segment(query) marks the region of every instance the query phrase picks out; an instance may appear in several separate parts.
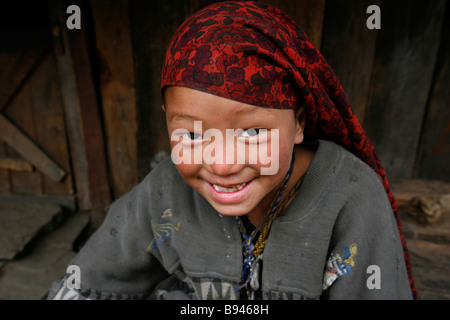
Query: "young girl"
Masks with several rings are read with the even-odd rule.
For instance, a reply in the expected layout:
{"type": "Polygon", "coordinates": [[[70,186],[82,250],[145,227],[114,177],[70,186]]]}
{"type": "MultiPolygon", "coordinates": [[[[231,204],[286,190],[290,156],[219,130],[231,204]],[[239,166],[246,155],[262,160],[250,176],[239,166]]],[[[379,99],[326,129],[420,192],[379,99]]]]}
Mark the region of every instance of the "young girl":
{"type": "Polygon", "coordinates": [[[411,299],[415,293],[403,238],[393,196],[373,147],[353,113],[348,99],[330,67],[305,34],[291,19],[274,8],[258,2],[230,2],[210,5],[189,18],[176,32],[168,49],[162,73],[162,90],[172,153],[137,186],[111,206],[103,224],[71,262],[80,268],[80,283],[68,286],[65,278],[54,284],[48,298],[65,299],[147,298],[175,299],[411,299]]]}

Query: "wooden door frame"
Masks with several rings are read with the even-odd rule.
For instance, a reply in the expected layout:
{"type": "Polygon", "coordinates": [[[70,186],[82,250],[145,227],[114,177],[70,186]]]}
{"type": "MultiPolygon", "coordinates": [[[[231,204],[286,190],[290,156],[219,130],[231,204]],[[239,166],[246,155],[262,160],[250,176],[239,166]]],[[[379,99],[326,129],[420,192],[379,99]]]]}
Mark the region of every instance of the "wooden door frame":
{"type": "Polygon", "coordinates": [[[88,38],[89,32],[93,32],[88,19],[82,19],[82,29],[68,30],[66,26],[66,8],[73,4],[80,6],[82,12],[88,12],[85,1],[71,1],[49,0],[48,5],[53,26],[52,30],[62,91],[64,108],[68,130],[69,142],[79,205],[81,210],[90,210],[92,228],[98,228],[106,216],[106,208],[111,202],[111,187],[108,175],[108,166],[106,154],[104,133],[102,124],[98,91],[94,76],[91,44],[88,38]]]}

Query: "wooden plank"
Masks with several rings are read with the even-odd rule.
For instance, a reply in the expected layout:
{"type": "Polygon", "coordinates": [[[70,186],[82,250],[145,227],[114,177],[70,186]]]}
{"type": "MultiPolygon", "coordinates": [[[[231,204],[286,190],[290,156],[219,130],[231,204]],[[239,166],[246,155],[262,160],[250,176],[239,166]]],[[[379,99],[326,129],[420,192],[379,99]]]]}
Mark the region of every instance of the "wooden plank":
{"type": "MultiPolygon", "coordinates": [[[[46,30],[38,28],[30,29],[24,29],[22,24],[21,28],[1,29],[0,34],[2,41],[2,49],[0,53],[0,63],[1,67],[0,78],[0,110],[6,111],[10,114],[17,114],[19,110],[10,110],[16,104],[29,104],[29,88],[24,88],[27,80],[33,73],[42,60],[49,48],[48,36],[46,36],[46,30]]],[[[8,193],[13,191],[33,193],[41,193],[42,191],[40,184],[41,177],[39,172],[28,173],[26,172],[11,172],[6,169],[0,169],[0,192],[4,192],[8,193]]],[[[27,129],[33,135],[35,127],[31,125],[32,119],[32,113],[27,113],[28,105],[22,107],[23,118],[20,122],[29,125],[27,129]]],[[[0,141],[0,156],[19,156],[12,150],[4,143],[0,141]]],[[[18,21],[14,16],[14,22],[18,21]]]]}
{"type": "Polygon", "coordinates": [[[265,1],[262,1],[278,8],[283,12],[291,17],[306,33],[317,48],[320,49],[322,41],[322,35],[325,7],[326,0],[269,0],[265,1]]]}
{"type": "Polygon", "coordinates": [[[58,81],[54,55],[50,52],[46,57],[29,80],[31,91],[33,111],[35,125],[36,141],[40,147],[65,172],[64,179],[56,179],[47,175],[43,175],[43,192],[46,194],[73,194],[72,180],[68,149],[65,128],[64,118],[62,108],[62,99],[58,81]]]}
{"type": "MultiPolygon", "coordinates": [[[[79,110],[86,157],[88,168],[89,194],[90,194],[92,224],[93,228],[100,226],[106,214],[105,209],[111,202],[110,186],[107,171],[107,164],[104,141],[103,128],[100,118],[100,110],[93,73],[91,51],[90,43],[88,37],[90,32],[94,31],[89,23],[89,19],[82,19],[82,26],[80,30],[75,29],[68,32],[68,50],[70,50],[75,78],[75,82],[78,94],[79,110]]],[[[89,10],[85,2],[79,1],[64,1],[63,3],[68,5],[73,4],[78,5],[80,9],[88,15],[89,10]]],[[[63,5],[63,9],[68,7],[63,5]]]]}
{"type": "Polygon", "coordinates": [[[435,76],[423,128],[420,151],[418,157],[416,167],[415,176],[427,179],[439,179],[445,181],[450,182],[450,108],[450,92],[449,88],[450,82],[450,43],[447,36],[450,32],[450,6],[448,1],[444,26],[442,30],[441,45],[435,69],[435,76]]]}
{"type": "Polygon", "coordinates": [[[0,115],[0,136],[9,146],[15,150],[42,172],[55,181],[61,181],[66,174],[64,170],[47,155],[43,152],[39,146],[37,145],[18,128],[2,115],[0,115]]]}
{"type": "Polygon", "coordinates": [[[58,72],[58,77],[61,89],[62,98],[66,127],[71,158],[72,170],[77,199],[77,203],[80,210],[89,210],[91,207],[89,189],[88,168],[82,131],[79,107],[78,95],[76,86],[71,54],[68,40],[67,29],[65,26],[65,18],[63,5],[64,3],[60,1],[49,1],[49,12],[52,23],[52,32],[58,72]]]}
{"type": "Polygon", "coordinates": [[[448,271],[448,267],[450,262],[450,244],[446,243],[437,243],[430,241],[407,239],[408,243],[408,250],[410,254],[410,258],[412,263],[412,270],[417,287],[418,295],[420,300],[450,300],[450,276],[448,271]]]}
{"type": "Polygon", "coordinates": [[[27,29],[25,30],[1,30],[0,33],[3,48],[0,53],[0,63],[2,67],[2,71],[0,74],[0,110],[2,110],[11,102],[14,97],[20,90],[23,85],[41,62],[49,50],[49,38],[46,29],[27,29]]]}
{"type": "Polygon", "coordinates": [[[131,189],[139,180],[137,146],[137,116],[134,84],[135,78],[128,9],[128,0],[107,0],[105,1],[95,1],[91,3],[93,14],[93,20],[95,24],[96,48],[100,66],[100,84],[109,168],[109,172],[112,179],[112,191],[116,199],[131,189]]]}
{"type": "MultiPolygon", "coordinates": [[[[13,100],[4,111],[5,115],[17,126],[20,128],[21,134],[26,135],[26,139],[30,138],[34,141],[36,137],[34,120],[30,85],[27,81],[15,96],[13,100]]],[[[39,195],[43,193],[42,184],[42,173],[38,170],[31,172],[27,172],[9,171],[10,176],[11,192],[16,193],[39,195]]],[[[5,142],[6,148],[5,156],[20,158],[25,158],[11,146],[5,142]]],[[[2,130],[4,126],[0,126],[0,130],[2,130]]],[[[0,132],[0,139],[3,139],[1,134],[0,132]]]]}
{"type": "Polygon", "coordinates": [[[382,3],[382,28],[378,33],[374,64],[364,122],[366,130],[373,142],[387,172],[388,176],[411,177],[418,146],[421,127],[439,44],[445,1],[439,0],[431,2],[412,2],[404,0],[398,1],[386,1],[382,3]]]}
{"type": "Polygon", "coordinates": [[[369,30],[366,26],[367,15],[366,10],[369,5],[380,5],[380,0],[376,1],[370,0],[349,0],[347,1],[328,1],[326,5],[322,41],[322,52],[328,62],[332,67],[340,81],[352,104],[352,108],[361,124],[363,125],[365,111],[373,64],[377,34],[377,30],[369,30]]]}
{"type": "Polygon", "coordinates": [[[50,203],[60,206],[65,211],[72,213],[76,213],[78,209],[77,203],[75,195],[35,195],[19,194],[15,193],[13,194],[0,194],[0,202],[4,201],[27,202],[50,203]]]}
{"type": "Polygon", "coordinates": [[[165,53],[171,37],[180,24],[187,18],[190,9],[188,1],[176,1],[157,0],[153,1],[129,1],[131,29],[134,56],[136,89],[136,101],[138,116],[138,145],[139,179],[143,178],[151,169],[151,160],[160,150],[170,154],[170,148],[164,113],[161,109],[162,101],[160,90],[160,74],[165,53]]]}
{"type": "Polygon", "coordinates": [[[403,233],[406,239],[414,277],[418,292],[419,299],[448,299],[450,295],[448,268],[450,260],[450,204],[449,200],[450,188],[450,183],[435,180],[413,179],[391,179],[391,186],[399,205],[399,212],[402,222],[403,233]],[[420,207],[413,199],[421,198],[420,207]],[[431,210],[435,217],[430,216],[431,210]]]}
{"type": "Polygon", "coordinates": [[[441,195],[450,194],[450,183],[443,182],[438,180],[420,179],[404,179],[394,178],[390,180],[392,189],[395,197],[399,204],[407,204],[413,197],[424,196],[436,196],[441,195]]]}
{"type": "MultiPolygon", "coordinates": [[[[0,168],[0,193],[10,193],[11,191],[10,176],[9,171],[8,169],[0,168]]],[[[6,146],[4,142],[0,140],[0,157],[6,157],[6,146]]]]}
{"type": "Polygon", "coordinates": [[[5,169],[17,171],[21,171],[32,172],[34,168],[30,163],[22,159],[9,157],[0,157],[0,168],[5,169]]]}

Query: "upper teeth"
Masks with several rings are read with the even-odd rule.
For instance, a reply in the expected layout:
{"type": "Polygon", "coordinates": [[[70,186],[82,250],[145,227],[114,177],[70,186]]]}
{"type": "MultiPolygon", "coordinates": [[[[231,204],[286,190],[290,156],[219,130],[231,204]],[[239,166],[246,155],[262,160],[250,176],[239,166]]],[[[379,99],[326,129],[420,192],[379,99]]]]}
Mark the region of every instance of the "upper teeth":
{"type": "Polygon", "coordinates": [[[234,192],[242,189],[247,183],[242,183],[244,184],[237,185],[230,187],[225,187],[214,184],[213,185],[216,191],[221,192],[234,192]]]}

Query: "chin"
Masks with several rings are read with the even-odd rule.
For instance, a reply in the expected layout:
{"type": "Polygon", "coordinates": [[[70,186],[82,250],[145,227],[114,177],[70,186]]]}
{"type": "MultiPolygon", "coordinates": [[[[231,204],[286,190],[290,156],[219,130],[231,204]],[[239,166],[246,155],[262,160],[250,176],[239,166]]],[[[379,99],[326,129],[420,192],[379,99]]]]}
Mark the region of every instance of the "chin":
{"type": "Polygon", "coordinates": [[[219,204],[209,202],[214,209],[219,213],[224,216],[233,216],[237,217],[246,215],[251,211],[246,208],[241,207],[243,206],[231,205],[217,205],[219,204]]]}

